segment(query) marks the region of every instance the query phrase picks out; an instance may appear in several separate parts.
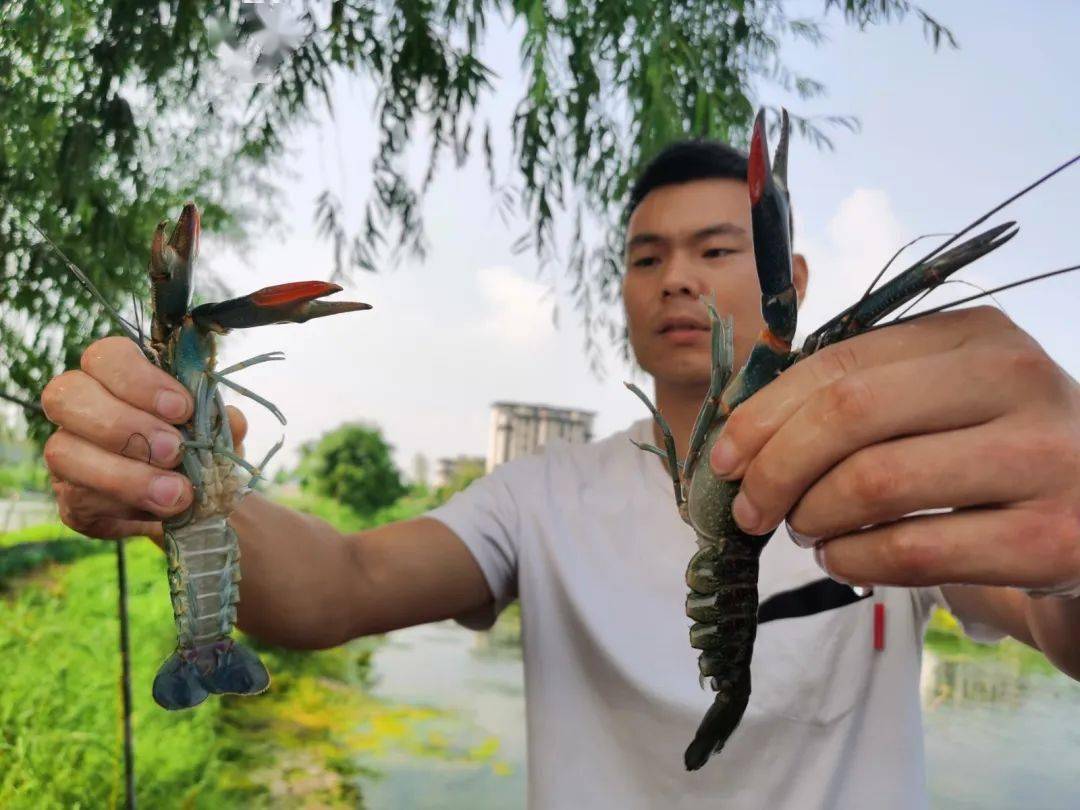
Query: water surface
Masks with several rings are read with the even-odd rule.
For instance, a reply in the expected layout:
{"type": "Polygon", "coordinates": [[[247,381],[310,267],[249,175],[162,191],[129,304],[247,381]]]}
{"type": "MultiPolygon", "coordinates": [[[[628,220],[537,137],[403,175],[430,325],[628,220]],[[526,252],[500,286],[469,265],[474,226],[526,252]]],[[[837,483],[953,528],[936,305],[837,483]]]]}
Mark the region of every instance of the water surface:
{"type": "Polygon", "coordinates": [[[374,810],[409,808],[413,810],[507,810],[525,807],[525,719],[522,663],[512,630],[510,643],[505,642],[506,622],[502,621],[494,633],[477,634],[448,621],[394,632],[374,656],[375,696],[392,704],[406,704],[440,710],[440,715],[417,725],[411,732],[412,744],[363,761],[381,774],[363,786],[365,804],[374,810]]]}
{"type": "MultiPolygon", "coordinates": [[[[933,808],[1060,810],[1080,808],[1080,685],[1014,644],[986,648],[949,639],[929,643],[923,662],[922,683],[928,779],[933,808]]],[[[434,734],[442,752],[428,757],[400,749],[364,762],[382,774],[364,786],[365,803],[374,810],[409,807],[419,810],[508,810],[525,807],[525,721],[521,663],[515,625],[500,621],[493,634],[476,634],[448,621],[391,633],[387,644],[375,654],[376,696],[389,702],[441,710],[438,718],[416,732],[420,737],[434,734]],[[480,748],[485,756],[478,758],[467,754],[480,748]]]]}
{"type": "Polygon", "coordinates": [[[928,778],[933,807],[948,808],[1063,810],[1080,807],[1080,684],[1059,673],[1031,665],[1030,661],[997,655],[990,651],[977,655],[956,656],[936,650],[930,645],[924,655],[922,685],[928,778]]]}

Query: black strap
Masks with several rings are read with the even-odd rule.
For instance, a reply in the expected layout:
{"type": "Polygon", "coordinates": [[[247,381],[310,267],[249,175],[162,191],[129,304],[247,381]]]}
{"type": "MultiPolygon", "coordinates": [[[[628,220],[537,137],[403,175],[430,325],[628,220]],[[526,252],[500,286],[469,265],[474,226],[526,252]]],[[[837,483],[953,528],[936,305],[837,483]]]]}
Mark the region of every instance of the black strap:
{"type": "Polygon", "coordinates": [[[829,578],[822,578],[795,589],[781,592],[773,595],[760,604],[758,612],[758,624],[776,620],[806,616],[842,607],[857,602],[870,596],[872,592],[867,592],[860,596],[849,586],[838,583],[829,578]]]}

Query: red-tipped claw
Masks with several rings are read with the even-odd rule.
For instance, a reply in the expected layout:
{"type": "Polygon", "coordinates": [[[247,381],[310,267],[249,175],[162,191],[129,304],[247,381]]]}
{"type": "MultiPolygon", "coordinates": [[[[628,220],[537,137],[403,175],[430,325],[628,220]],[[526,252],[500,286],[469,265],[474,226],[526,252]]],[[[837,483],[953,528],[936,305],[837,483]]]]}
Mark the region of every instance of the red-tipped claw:
{"type": "Polygon", "coordinates": [[[757,205],[763,194],[770,177],[770,164],[767,139],[765,128],[765,112],[763,107],[757,114],[753,126],[747,176],[751,205],[757,205]]]}
{"type": "Polygon", "coordinates": [[[371,309],[371,305],[358,302],[328,302],[315,299],[341,291],[340,285],[319,281],[306,281],[289,283],[265,288],[245,296],[214,304],[203,305],[192,311],[192,318],[203,328],[221,332],[236,328],[245,328],[285,322],[302,323],[313,318],[347,312],[371,309]]]}
{"type": "Polygon", "coordinates": [[[169,222],[164,220],[158,224],[152,243],[149,270],[155,297],[155,311],[158,317],[171,324],[178,323],[190,306],[193,284],[193,268],[198,255],[200,232],[200,215],[196,205],[190,202],[185,205],[167,243],[164,236],[169,222]]]}

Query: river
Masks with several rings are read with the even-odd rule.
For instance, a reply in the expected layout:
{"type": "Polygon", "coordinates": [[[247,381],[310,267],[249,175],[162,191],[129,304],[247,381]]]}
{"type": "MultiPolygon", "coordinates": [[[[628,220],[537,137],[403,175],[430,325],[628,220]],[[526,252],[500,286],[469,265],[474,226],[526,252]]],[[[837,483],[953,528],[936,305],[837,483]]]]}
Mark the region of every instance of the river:
{"type": "Polygon", "coordinates": [[[393,632],[374,655],[375,696],[388,703],[432,707],[446,712],[442,722],[422,733],[448,739],[435,750],[465,752],[498,742],[491,756],[482,757],[417,755],[415,746],[410,750],[392,750],[373,760],[365,758],[363,764],[382,774],[363,784],[364,804],[373,810],[408,808],[415,810],[508,810],[525,806],[525,721],[522,662],[513,631],[501,620],[492,633],[473,633],[449,621],[393,632]]]}
{"type": "Polygon", "coordinates": [[[1050,810],[1080,808],[1080,685],[1060,673],[1045,671],[991,655],[953,658],[928,649],[924,657],[922,685],[929,787],[934,807],[955,808],[1050,810]]]}
{"type": "Polygon", "coordinates": [[[51,497],[36,493],[17,493],[0,499],[0,534],[10,532],[56,520],[57,516],[57,510],[55,502],[51,497]]]}
{"type": "MultiPolygon", "coordinates": [[[[928,776],[932,807],[941,808],[1053,810],[1080,807],[1080,685],[1062,675],[988,651],[974,657],[929,644],[924,658],[922,683],[928,776]]],[[[373,810],[408,807],[417,810],[475,810],[523,808],[525,799],[525,750],[522,669],[513,629],[496,627],[495,635],[475,634],[449,622],[394,632],[374,656],[375,694],[388,702],[436,708],[445,713],[441,727],[428,733],[446,736],[459,751],[498,739],[496,755],[479,762],[466,757],[428,757],[394,751],[363,764],[379,774],[364,782],[365,804],[373,810]]]]}

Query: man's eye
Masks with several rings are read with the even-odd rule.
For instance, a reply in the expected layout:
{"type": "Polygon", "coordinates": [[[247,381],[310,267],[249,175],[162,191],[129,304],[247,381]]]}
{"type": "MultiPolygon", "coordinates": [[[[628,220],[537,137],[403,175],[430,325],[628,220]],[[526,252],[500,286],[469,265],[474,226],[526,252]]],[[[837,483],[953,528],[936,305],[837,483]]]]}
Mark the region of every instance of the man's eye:
{"type": "Polygon", "coordinates": [[[642,268],[651,267],[657,265],[659,261],[658,257],[652,256],[642,256],[632,261],[632,266],[642,268]]]}
{"type": "Polygon", "coordinates": [[[735,252],[734,250],[726,248],[711,248],[704,251],[703,257],[709,259],[720,258],[731,254],[735,252]]]}

